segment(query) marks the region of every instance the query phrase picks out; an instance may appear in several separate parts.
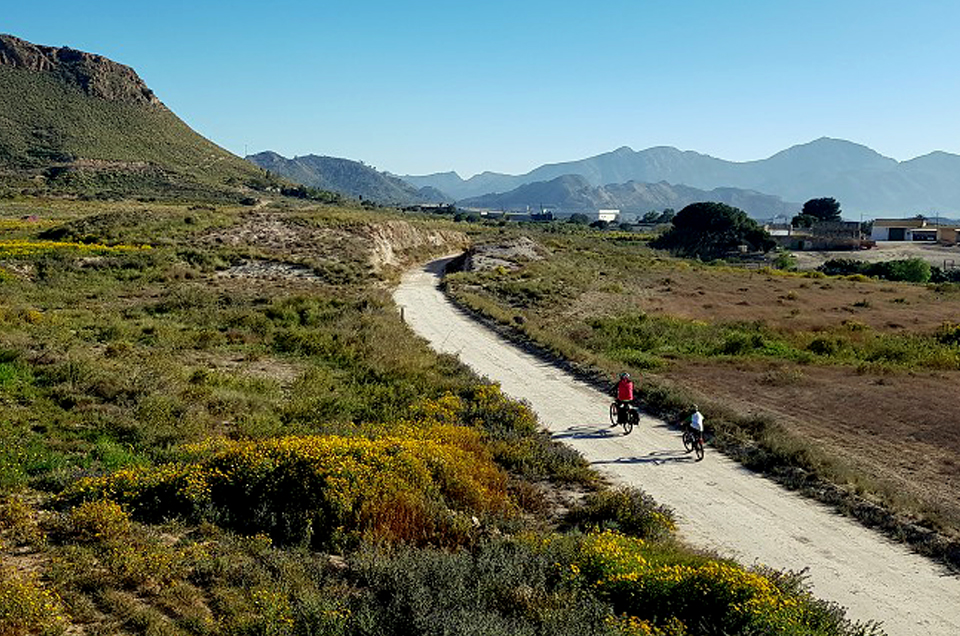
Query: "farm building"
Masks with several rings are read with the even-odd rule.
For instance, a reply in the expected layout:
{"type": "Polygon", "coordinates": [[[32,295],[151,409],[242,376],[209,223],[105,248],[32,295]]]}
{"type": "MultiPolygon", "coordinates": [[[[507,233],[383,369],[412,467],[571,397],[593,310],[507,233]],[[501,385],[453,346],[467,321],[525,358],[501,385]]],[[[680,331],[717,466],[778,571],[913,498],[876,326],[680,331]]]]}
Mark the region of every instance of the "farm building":
{"type": "Polygon", "coordinates": [[[874,219],[871,235],[871,240],[878,241],[922,241],[937,242],[949,244],[957,244],[958,228],[943,226],[935,224],[929,224],[925,218],[913,218],[909,219],[874,219]]]}
{"type": "Polygon", "coordinates": [[[863,241],[858,222],[819,222],[808,228],[793,227],[789,224],[769,224],[764,227],[780,247],[796,251],[815,250],[855,250],[868,246],[869,242],[863,241]]]}

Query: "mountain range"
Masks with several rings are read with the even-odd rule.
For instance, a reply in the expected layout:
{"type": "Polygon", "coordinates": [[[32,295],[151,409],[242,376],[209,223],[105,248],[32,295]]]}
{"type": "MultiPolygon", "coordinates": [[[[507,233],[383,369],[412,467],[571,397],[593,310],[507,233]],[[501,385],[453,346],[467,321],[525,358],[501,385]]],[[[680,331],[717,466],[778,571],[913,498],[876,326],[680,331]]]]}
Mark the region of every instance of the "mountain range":
{"type": "Polygon", "coordinates": [[[523,185],[505,194],[491,194],[460,200],[458,204],[465,207],[512,210],[548,208],[559,213],[573,213],[608,208],[618,209],[627,214],[641,214],[654,210],[658,211],[668,208],[679,210],[689,204],[701,201],[721,202],[741,209],[755,219],[767,219],[777,216],[792,216],[801,210],[801,204],[785,202],[777,197],[739,188],[718,188],[708,191],[681,185],[674,186],[665,182],[651,184],[634,181],[593,187],[582,175],[567,174],[548,181],[540,181],[523,185]]]}
{"type": "Polygon", "coordinates": [[[377,170],[360,162],[336,157],[309,155],[288,159],[272,151],[266,151],[245,157],[249,161],[266,170],[303,185],[339,193],[352,197],[372,200],[382,204],[404,205],[451,202],[452,198],[432,187],[425,186],[418,189],[397,177],[377,170]]]}
{"type": "Polygon", "coordinates": [[[0,191],[102,197],[157,197],[242,199],[257,188],[270,187],[264,171],[230,153],[195,132],[166,107],[131,68],[98,55],[65,47],[59,48],[37,45],[12,36],[0,35],[0,191]]]}
{"type": "MultiPolygon", "coordinates": [[[[626,184],[632,181],[647,184],[665,183],[712,191],[717,188],[736,188],[774,196],[786,201],[805,201],[812,198],[831,197],[839,200],[846,216],[862,214],[866,217],[960,212],[960,156],[943,152],[934,152],[902,163],[886,157],[865,146],[840,139],[823,138],[781,151],[766,159],[747,162],[732,162],[691,151],[682,151],[672,147],[655,147],[639,151],[626,147],[585,159],[544,165],[522,175],[513,175],[485,172],[465,180],[454,172],[401,177],[415,187],[432,186],[461,201],[495,193],[505,193],[535,182],[550,182],[560,176],[579,175],[592,187],[626,184]]],[[[534,206],[541,202],[529,199],[523,204],[534,206]]]]}

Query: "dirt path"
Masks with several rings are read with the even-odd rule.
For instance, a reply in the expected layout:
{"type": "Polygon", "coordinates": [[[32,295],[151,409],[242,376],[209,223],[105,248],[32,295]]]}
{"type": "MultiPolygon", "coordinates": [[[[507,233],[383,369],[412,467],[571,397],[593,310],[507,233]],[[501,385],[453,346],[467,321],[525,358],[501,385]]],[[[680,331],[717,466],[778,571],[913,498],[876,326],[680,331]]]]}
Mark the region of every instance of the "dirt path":
{"type": "Polygon", "coordinates": [[[599,470],[617,482],[638,486],[677,512],[681,535],[692,544],[714,549],[745,564],[760,563],[781,569],[800,570],[808,567],[815,594],[848,607],[853,619],[881,621],[890,636],[910,635],[953,636],[960,634],[960,580],[943,572],[929,560],[922,558],[820,505],[785,490],[708,449],[705,460],[696,464],[684,453],[678,433],[656,419],[645,417],[629,437],[610,427],[607,417],[609,398],[559,370],[517,349],[457,311],[436,288],[442,261],[436,261],[426,268],[408,271],[393,296],[411,328],[439,351],[455,354],[478,373],[500,383],[507,395],[527,400],[553,434],[581,452],[599,470]]]}

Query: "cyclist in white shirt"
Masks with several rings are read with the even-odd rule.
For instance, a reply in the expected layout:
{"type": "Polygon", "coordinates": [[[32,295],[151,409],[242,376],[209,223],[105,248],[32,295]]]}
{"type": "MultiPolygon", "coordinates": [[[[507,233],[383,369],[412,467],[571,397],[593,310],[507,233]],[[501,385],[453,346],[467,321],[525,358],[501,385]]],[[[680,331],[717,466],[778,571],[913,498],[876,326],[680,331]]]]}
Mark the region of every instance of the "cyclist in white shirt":
{"type": "Polygon", "coordinates": [[[703,421],[703,416],[699,411],[698,407],[695,403],[693,406],[694,411],[692,415],[690,416],[689,421],[690,428],[694,430],[699,437],[701,442],[703,441],[704,426],[703,421]]]}

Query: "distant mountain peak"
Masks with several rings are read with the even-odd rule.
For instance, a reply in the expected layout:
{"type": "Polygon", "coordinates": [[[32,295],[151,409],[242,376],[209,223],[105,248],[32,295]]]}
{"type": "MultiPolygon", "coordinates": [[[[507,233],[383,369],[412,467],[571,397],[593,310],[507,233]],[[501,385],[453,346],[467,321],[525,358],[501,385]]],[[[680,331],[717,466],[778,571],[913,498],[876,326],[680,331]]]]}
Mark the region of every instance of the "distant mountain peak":
{"type": "Polygon", "coordinates": [[[37,45],[8,34],[0,34],[0,66],[29,70],[34,72],[55,74],[68,83],[79,88],[90,96],[112,101],[145,105],[162,106],[160,101],[133,69],[102,56],[65,47],[53,47],[37,45]]]}
{"type": "Polygon", "coordinates": [[[287,159],[274,151],[264,151],[245,158],[251,163],[303,185],[388,204],[403,205],[429,203],[442,203],[451,199],[436,187],[414,188],[396,176],[378,170],[361,162],[342,158],[312,154],[287,159]]]}
{"type": "MultiPolygon", "coordinates": [[[[960,210],[960,156],[942,152],[935,152],[903,162],[887,157],[864,145],[846,140],[824,136],[812,141],[787,148],[765,159],[742,162],[728,161],[690,150],[682,151],[672,146],[658,146],[635,152],[625,145],[612,151],[584,159],[544,164],[522,175],[498,175],[488,172],[466,180],[450,178],[442,184],[442,189],[460,200],[475,200],[492,193],[509,193],[525,184],[551,181],[564,174],[580,174],[594,189],[633,181],[646,184],[668,183],[711,192],[718,188],[733,188],[741,191],[774,195],[782,201],[802,201],[820,197],[835,197],[848,214],[908,214],[917,210],[939,209],[951,214],[960,210]]],[[[419,187],[435,185],[441,187],[438,181],[429,177],[406,176],[405,180],[419,187]]],[[[766,202],[767,207],[776,207],[775,202],[766,202]]]]}

